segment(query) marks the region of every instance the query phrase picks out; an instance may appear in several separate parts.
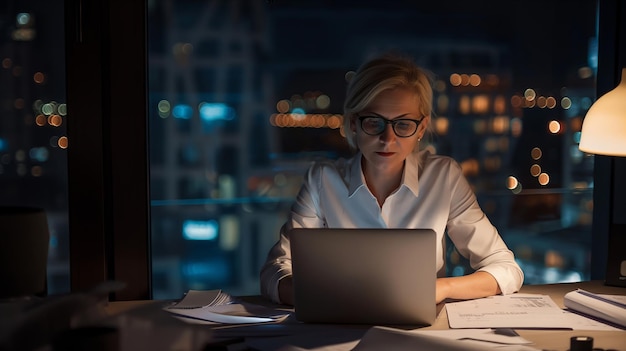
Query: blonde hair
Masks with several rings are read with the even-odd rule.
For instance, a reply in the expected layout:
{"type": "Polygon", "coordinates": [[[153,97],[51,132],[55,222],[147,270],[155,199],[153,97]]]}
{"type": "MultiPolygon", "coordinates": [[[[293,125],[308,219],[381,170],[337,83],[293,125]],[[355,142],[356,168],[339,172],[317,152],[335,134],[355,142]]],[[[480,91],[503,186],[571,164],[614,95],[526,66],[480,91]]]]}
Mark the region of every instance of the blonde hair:
{"type": "MultiPolygon", "coordinates": [[[[388,53],[369,60],[360,66],[348,84],[343,110],[343,127],[346,139],[351,149],[358,150],[356,143],[356,136],[351,131],[351,122],[359,112],[367,108],[370,103],[383,91],[395,88],[407,88],[415,92],[418,102],[418,107],[421,114],[426,117],[432,115],[432,102],[433,98],[432,83],[433,79],[432,73],[420,67],[412,60],[400,54],[388,53]]],[[[432,133],[430,122],[427,131],[432,133]]]]}

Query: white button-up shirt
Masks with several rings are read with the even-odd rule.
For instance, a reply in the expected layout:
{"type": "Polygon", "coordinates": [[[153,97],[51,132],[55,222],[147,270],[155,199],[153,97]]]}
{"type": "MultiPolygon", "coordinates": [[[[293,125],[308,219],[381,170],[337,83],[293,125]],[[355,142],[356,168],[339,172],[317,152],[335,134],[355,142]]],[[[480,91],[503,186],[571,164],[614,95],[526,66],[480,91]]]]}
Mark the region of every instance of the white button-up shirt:
{"type": "Polygon", "coordinates": [[[381,208],[365,183],[361,165],[361,154],[357,153],[353,158],[314,163],[305,175],[304,182],[291,209],[288,220],[281,229],[279,240],[271,249],[261,272],[261,294],[279,303],[278,284],[279,280],[292,274],[289,232],[291,228],[303,227],[360,228],[431,228],[437,233],[436,264],[438,277],[445,277],[445,236],[446,232],[462,256],[468,258],[472,269],[488,272],[496,279],[503,294],[517,292],[523,283],[523,273],[510,251],[495,228],[479,206],[476,198],[458,163],[450,157],[432,154],[425,150],[407,157],[400,187],[385,200],[381,208]]]}

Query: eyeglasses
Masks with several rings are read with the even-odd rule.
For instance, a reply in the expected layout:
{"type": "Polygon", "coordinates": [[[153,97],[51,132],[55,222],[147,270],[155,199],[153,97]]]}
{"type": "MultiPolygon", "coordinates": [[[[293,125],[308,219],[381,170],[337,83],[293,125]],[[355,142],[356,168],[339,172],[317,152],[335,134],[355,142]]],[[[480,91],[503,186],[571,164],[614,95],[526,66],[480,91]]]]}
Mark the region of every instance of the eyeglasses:
{"type": "Polygon", "coordinates": [[[358,118],[360,122],[361,128],[366,134],[374,136],[383,133],[387,124],[391,124],[394,133],[399,137],[405,138],[410,137],[416,133],[419,124],[422,120],[410,119],[395,119],[391,120],[378,116],[359,116],[358,118]]]}

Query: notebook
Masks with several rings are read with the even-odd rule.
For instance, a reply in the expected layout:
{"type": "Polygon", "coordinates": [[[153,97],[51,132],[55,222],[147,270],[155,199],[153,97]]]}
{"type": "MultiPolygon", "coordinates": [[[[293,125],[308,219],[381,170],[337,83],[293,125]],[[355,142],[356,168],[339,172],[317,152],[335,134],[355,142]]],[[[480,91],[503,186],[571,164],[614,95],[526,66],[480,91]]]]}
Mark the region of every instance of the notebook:
{"type": "Polygon", "coordinates": [[[431,325],[436,317],[435,287],[436,275],[436,233],[430,229],[331,229],[297,228],[290,231],[294,292],[294,306],[296,319],[302,322],[317,323],[391,325],[431,325]]]}

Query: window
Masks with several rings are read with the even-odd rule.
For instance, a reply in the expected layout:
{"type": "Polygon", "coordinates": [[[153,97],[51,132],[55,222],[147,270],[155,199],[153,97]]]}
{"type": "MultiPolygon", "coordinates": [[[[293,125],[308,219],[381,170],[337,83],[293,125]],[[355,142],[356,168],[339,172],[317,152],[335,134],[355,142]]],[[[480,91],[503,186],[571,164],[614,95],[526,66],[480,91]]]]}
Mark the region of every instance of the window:
{"type": "Polygon", "coordinates": [[[67,109],[65,97],[65,61],[63,19],[63,1],[23,1],[7,0],[0,8],[0,93],[0,190],[0,204],[10,206],[29,206],[42,208],[46,211],[50,235],[47,284],[49,294],[68,292],[70,288],[69,271],[67,154],[67,109]]]}
{"type": "MultiPolygon", "coordinates": [[[[110,27],[99,2],[82,3],[84,32],[63,34],[63,17],[76,26],[77,1],[64,1],[11,1],[0,10],[1,105],[0,128],[0,203],[39,206],[47,210],[50,224],[49,293],[64,292],[70,288],[69,260],[73,260],[72,289],[90,288],[93,283],[144,267],[149,260],[143,247],[151,241],[153,297],[177,297],[188,288],[224,288],[236,294],[257,293],[258,268],[276,237],[298,187],[299,178],[312,158],[345,156],[348,151],[334,124],[339,115],[346,74],[372,52],[397,48],[410,53],[437,76],[435,103],[438,135],[434,148],[459,160],[474,185],[482,207],[519,258],[530,284],[589,278],[591,247],[603,255],[597,239],[591,244],[593,158],[576,150],[579,122],[594,98],[597,76],[596,0],[532,1],[517,5],[492,1],[478,3],[452,0],[432,3],[358,1],[326,2],[312,1],[157,1],[129,2],[122,13],[108,4],[117,21],[110,27]],[[119,182],[128,181],[124,189],[143,188],[144,123],[149,125],[150,199],[116,191],[119,182]],[[65,39],[80,40],[89,57],[64,56],[65,39]],[[134,34],[146,9],[149,23],[147,43],[134,34]],[[151,239],[141,236],[149,229],[143,204],[150,203],[151,239]],[[322,129],[295,125],[296,121],[324,122],[322,129]],[[149,65],[146,78],[137,70],[146,54],[149,65]],[[65,64],[70,81],[85,85],[68,84],[70,97],[65,97],[65,64]],[[68,134],[69,110],[75,110],[74,127],[68,134]],[[132,210],[118,209],[110,204],[129,203],[132,210]],[[68,222],[68,202],[73,205],[75,216],[68,222]],[[67,153],[75,152],[68,175],[67,153]],[[108,153],[113,143],[117,148],[113,157],[108,153]],[[124,130],[124,138],[110,131],[124,130]],[[68,176],[72,179],[68,200],[68,176]]],[[[467,269],[451,250],[450,268],[453,275],[467,269]]],[[[142,286],[147,279],[142,272],[137,296],[147,296],[142,286]]],[[[595,189],[610,192],[603,183],[595,189]]]]}
{"type": "MultiPolygon", "coordinates": [[[[590,276],[593,158],[578,151],[577,145],[582,118],[594,99],[597,62],[596,1],[533,1],[518,5],[496,1],[481,2],[445,1],[431,3],[363,1],[328,2],[308,1],[159,1],[148,3],[148,96],[151,234],[153,297],[176,298],[188,289],[222,288],[234,294],[257,294],[259,270],[271,245],[275,242],[308,164],[318,157],[342,157],[350,154],[339,129],[346,75],[371,54],[388,50],[403,50],[436,75],[434,125],[438,134],[431,145],[440,153],[452,156],[461,164],[484,209],[518,259],[526,274],[526,284],[587,280],[590,276]]],[[[462,274],[468,269],[454,249],[449,252],[450,274],[462,274]]]]}

